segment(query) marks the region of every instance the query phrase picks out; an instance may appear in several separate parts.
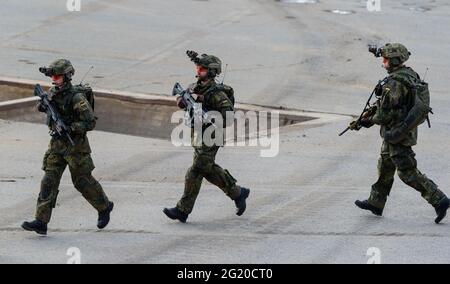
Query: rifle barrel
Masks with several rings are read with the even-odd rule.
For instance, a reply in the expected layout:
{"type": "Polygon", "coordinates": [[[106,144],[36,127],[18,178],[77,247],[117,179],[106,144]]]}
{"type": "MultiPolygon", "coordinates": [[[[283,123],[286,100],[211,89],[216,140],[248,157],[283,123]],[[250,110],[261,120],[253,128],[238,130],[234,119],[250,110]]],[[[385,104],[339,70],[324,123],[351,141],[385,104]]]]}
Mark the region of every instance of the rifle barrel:
{"type": "Polygon", "coordinates": [[[347,127],[344,131],[339,134],[339,136],[341,136],[345,134],[349,129],[350,131],[350,127],[347,127]]]}

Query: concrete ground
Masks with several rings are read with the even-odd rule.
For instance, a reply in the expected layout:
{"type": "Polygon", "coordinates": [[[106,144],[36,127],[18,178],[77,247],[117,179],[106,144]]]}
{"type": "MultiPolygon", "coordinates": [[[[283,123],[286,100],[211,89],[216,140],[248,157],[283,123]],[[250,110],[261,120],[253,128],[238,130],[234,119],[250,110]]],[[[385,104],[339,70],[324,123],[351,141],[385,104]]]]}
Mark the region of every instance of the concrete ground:
{"type": "MultiPolygon", "coordinates": [[[[382,263],[449,263],[450,218],[439,225],[434,224],[434,210],[415,192],[397,180],[383,218],[377,218],[358,210],[353,204],[354,199],[367,197],[372,183],[376,180],[376,164],[381,142],[375,128],[337,138],[337,133],[349,123],[345,118],[313,128],[294,126],[283,128],[281,135],[280,154],[274,158],[261,158],[259,148],[224,148],[219,154],[218,163],[229,169],[240,183],[252,189],[247,211],[243,217],[235,217],[233,204],[220,191],[205,183],[189,223],[180,224],[169,221],[161,212],[163,207],[174,205],[182,193],[184,173],[191,162],[192,154],[190,148],[176,148],[168,141],[94,131],[90,135],[97,168],[94,173],[116,204],[111,225],[100,233],[95,228],[96,214],[73,188],[67,175],[63,177],[60,198],[47,237],[39,237],[19,229],[21,221],[32,218],[42,172],[40,168],[48,138],[45,126],[0,121],[0,263],[66,263],[68,248],[77,247],[81,250],[83,263],[364,263],[370,259],[366,254],[370,247],[380,248],[382,263]]],[[[365,1],[322,1],[316,4],[290,4],[266,0],[193,1],[83,0],[82,12],[68,13],[63,5],[47,0],[29,3],[5,0],[0,11],[0,76],[42,79],[37,67],[48,63],[56,57],[69,57],[77,67],[76,82],[92,64],[95,70],[87,79],[94,87],[151,93],[169,93],[175,80],[186,84],[192,80],[193,67],[184,54],[186,48],[216,54],[229,64],[226,82],[235,87],[238,101],[243,102],[356,115],[374,84],[384,76],[379,61],[366,51],[366,44],[393,41],[404,42],[414,53],[409,63],[421,74],[429,67],[427,78],[431,85],[434,114],[432,129],[421,126],[419,145],[416,149],[419,167],[449,194],[450,190],[448,139],[450,111],[448,74],[450,5],[445,1],[382,1],[382,12],[370,13],[365,9],[365,1]],[[350,11],[348,16],[328,12],[336,9],[350,11]]]]}

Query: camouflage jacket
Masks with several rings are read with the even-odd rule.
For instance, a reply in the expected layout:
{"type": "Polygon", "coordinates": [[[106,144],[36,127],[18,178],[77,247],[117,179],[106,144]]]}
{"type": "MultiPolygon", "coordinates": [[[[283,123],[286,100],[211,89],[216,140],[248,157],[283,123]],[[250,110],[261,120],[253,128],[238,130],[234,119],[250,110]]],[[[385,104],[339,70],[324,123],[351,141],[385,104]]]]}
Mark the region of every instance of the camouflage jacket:
{"type": "MultiPolygon", "coordinates": [[[[412,69],[408,67],[402,66],[390,72],[390,73],[381,89],[381,93],[376,104],[377,108],[376,112],[372,118],[372,122],[381,126],[381,136],[384,138],[385,131],[389,131],[401,126],[411,110],[414,103],[414,94],[403,82],[406,80],[412,81],[420,79],[419,75],[412,69]]],[[[417,126],[407,133],[406,137],[399,144],[406,146],[413,146],[417,144],[417,126]]]]}
{"type": "Polygon", "coordinates": [[[217,111],[221,113],[224,119],[227,111],[234,111],[233,104],[225,92],[219,90],[217,87],[218,84],[213,80],[212,80],[207,83],[203,85],[202,83],[198,82],[190,86],[190,88],[194,94],[201,95],[205,97],[203,104],[205,108],[209,111],[217,111]]]}
{"type": "MultiPolygon", "coordinates": [[[[71,129],[71,135],[76,145],[72,146],[66,138],[62,137],[53,137],[50,142],[50,150],[61,153],[90,153],[91,151],[88,139],[86,133],[94,129],[96,124],[96,120],[93,109],[83,93],[78,92],[74,86],[70,85],[62,90],[57,91],[55,87],[52,87],[49,92],[49,96],[51,97],[51,101],[61,116],[63,120],[71,129]]],[[[47,124],[52,131],[53,129],[53,123],[50,118],[50,116],[47,116],[47,124]]]]}
{"type": "MultiPolygon", "coordinates": [[[[222,116],[223,122],[223,127],[227,126],[234,122],[229,116],[227,120],[227,112],[234,112],[234,108],[233,103],[226,93],[217,88],[217,84],[213,79],[207,83],[203,84],[199,82],[193,84],[189,87],[194,94],[200,95],[204,95],[203,107],[208,111],[215,111],[219,112],[222,116]]],[[[198,136],[201,133],[197,133],[193,127],[191,134],[191,140],[192,144],[198,146],[197,142],[198,136]]],[[[201,134],[203,135],[205,130],[210,126],[208,125],[203,125],[202,132],[201,134]]],[[[216,137],[215,132],[212,135],[212,137],[216,137]]]]}
{"type": "Polygon", "coordinates": [[[194,94],[203,95],[204,97],[203,105],[207,111],[216,111],[221,113],[224,123],[225,123],[226,116],[227,112],[234,112],[234,107],[232,102],[225,92],[222,91],[217,88],[217,84],[213,79],[207,83],[203,85],[199,82],[192,84],[190,88],[194,94]]]}

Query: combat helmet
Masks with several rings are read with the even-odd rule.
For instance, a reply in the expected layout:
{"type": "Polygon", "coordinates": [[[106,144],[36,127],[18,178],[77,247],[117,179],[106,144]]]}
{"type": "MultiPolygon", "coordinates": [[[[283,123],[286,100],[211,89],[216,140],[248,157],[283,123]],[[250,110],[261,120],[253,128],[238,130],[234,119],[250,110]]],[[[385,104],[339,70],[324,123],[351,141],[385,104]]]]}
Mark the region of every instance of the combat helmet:
{"type": "Polygon", "coordinates": [[[208,71],[210,77],[215,77],[221,74],[222,70],[222,64],[221,60],[217,57],[213,55],[203,54],[200,56],[194,51],[187,51],[187,54],[191,59],[197,66],[201,66],[208,69],[209,73],[208,71]]]}
{"type": "Polygon", "coordinates": [[[211,72],[214,77],[219,75],[222,71],[222,64],[221,60],[217,57],[212,55],[202,54],[199,59],[198,63],[195,63],[198,65],[206,68],[211,72]]]}
{"type": "Polygon", "coordinates": [[[50,64],[49,68],[51,68],[53,72],[53,74],[58,75],[69,75],[70,77],[74,75],[75,71],[74,67],[73,66],[69,60],[65,59],[60,59],[56,60],[50,64]]]}
{"type": "Polygon", "coordinates": [[[380,48],[381,55],[382,57],[390,59],[392,65],[397,66],[402,64],[408,60],[411,54],[405,46],[399,43],[387,43],[386,45],[380,48]]]}
{"type": "Polygon", "coordinates": [[[50,64],[49,67],[43,67],[39,68],[39,71],[47,76],[60,75],[64,75],[69,81],[74,74],[75,70],[73,66],[69,60],[65,59],[57,59],[50,64]]]}

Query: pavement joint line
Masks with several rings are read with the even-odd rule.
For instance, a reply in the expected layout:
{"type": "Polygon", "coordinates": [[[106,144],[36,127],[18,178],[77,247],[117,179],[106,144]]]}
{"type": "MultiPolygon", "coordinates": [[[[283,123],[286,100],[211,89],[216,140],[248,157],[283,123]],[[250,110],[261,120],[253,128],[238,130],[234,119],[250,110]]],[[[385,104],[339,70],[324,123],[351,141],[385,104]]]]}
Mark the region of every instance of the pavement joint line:
{"type": "MultiPolygon", "coordinates": [[[[255,238],[265,236],[313,236],[318,237],[322,236],[341,237],[395,237],[399,238],[404,237],[441,238],[450,238],[450,235],[431,233],[418,233],[396,232],[365,233],[357,232],[318,231],[302,231],[280,232],[275,233],[262,230],[263,231],[257,231],[253,233],[249,233],[239,234],[240,236],[253,237],[255,238]]],[[[71,229],[56,228],[47,230],[50,233],[88,233],[111,234],[133,234],[156,235],[171,235],[171,232],[164,233],[156,231],[144,230],[122,229],[106,229],[102,230],[94,229],[71,229]]],[[[224,234],[223,232],[217,233],[209,231],[205,236],[205,232],[195,233],[187,232],[182,234],[185,236],[189,236],[194,237],[199,236],[203,237],[208,236],[235,237],[235,234],[224,234]]],[[[16,227],[0,227],[0,232],[26,232],[22,228],[16,227]]]]}

